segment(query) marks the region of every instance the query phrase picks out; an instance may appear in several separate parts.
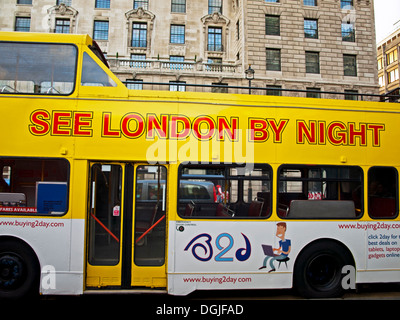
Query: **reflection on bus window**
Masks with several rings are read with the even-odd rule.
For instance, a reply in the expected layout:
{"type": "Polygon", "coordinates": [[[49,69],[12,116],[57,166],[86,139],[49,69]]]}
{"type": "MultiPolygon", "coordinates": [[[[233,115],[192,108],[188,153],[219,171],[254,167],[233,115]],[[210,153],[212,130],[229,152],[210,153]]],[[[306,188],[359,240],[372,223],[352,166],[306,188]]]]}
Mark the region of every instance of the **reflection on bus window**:
{"type": "Polygon", "coordinates": [[[192,218],[208,218],[212,217],[223,218],[255,218],[260,217],[264,218],[269,216],[271,212],[270,208],[271,202],[271,182],[272,172],[270,167],[265,165],[254,165],[249,167],[230,165],[188,165],[181,167],[180,172],[178,204],[178,211],[181,217],[192,218]]]}
{"type": "Polygon", "coordinates": [[[373,167],[369,169],[368,176],[368,209],[370,217],[375,218],[394,218],[397,216],[398,208],[398,177],[397,170],[392,167],[373,167]]]}
{"type": "Polygon", "coordinates": [[[2,158],[0,161],[0,167],[3,173],[0,179],[0,212],[14,214],[64,214],[68,208],[68,179],[69,165],[66,160],[56,159],[2,158]]]}
{"type": "Polygon", "coordinates": [[[360,167],[336,166],[282,166],[279,171],[278,215],[282,218],[307,218],[311,219],[326,218],[334,219],[337,218],[356,218],[361,216],[363,211],[362,202],[362,171],[360,167]]]}
{"type": "Polygon", "coordinates": [[[77,55],[76,46],[63,44],[0,42],[0,94],[13,93],[45,94],[54,95],[62,95],[71,94],[74,89],[77,55]]]}
{"type": "Polygon", "coordinates": [[[117,85],[102,68],[84,51],[83,59],[82,74],[81,84],[84,86],[97,86],[110,87],[114,87],[117,85]]]}

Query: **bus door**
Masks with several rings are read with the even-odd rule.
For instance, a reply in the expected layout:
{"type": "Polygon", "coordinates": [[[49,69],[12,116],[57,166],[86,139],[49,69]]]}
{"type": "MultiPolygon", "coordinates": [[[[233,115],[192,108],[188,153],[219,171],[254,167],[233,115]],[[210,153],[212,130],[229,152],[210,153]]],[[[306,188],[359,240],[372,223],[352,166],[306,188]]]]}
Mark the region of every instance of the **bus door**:
{"type": "Polygon", "coordinates": [[[137,286],[154,287],[166,287],[166,270],[165,266],[166,238],[166,181],[167,171],[166,167],[136,164],[116,163],[90,163],[90,175],[88,209],[87,263],[86,274],[86,288],[128,289],[137,286]]]}

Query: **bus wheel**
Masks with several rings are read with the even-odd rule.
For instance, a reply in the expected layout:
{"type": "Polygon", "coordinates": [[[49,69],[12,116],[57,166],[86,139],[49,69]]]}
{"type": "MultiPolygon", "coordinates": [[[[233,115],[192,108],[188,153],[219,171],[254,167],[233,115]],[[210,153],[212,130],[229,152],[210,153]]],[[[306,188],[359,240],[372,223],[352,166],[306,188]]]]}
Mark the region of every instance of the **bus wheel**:
{"type": "Polygon", "coordinates": [[[0,299],[16,299],[25,297],[32,294],[38,293],[39,275],[39,268],[36,256],[29,247],[19,241],[8,240],[2,241],[0,239],[0,299]]]}
{"type": "Polygon", "coordinates": [[[341,296],[344,290],[342,287],[342,268],[346,265],[354,265],[352,257],[349,251],[341,245],[333,241],[320,241],[306,247],[301,253],[296,262],[294,270],[294,286],[302,296],[309,298],[328,298],[341,296]]]}

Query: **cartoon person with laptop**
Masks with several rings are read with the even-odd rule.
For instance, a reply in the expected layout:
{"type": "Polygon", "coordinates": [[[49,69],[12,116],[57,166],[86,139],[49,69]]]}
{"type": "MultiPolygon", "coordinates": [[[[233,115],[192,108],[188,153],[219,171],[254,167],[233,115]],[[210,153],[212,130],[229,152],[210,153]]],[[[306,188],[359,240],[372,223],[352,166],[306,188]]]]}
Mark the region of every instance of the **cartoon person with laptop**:
{"type": "Polygon", "coordinates": [[[291,250],[291,240],[285,238],[287,227],[285,222],[278,222],[277,225],[277,229],[276,236],[280,239],[279,244],[279,248],[274,248],[270,245],[262,245],[262,247],[266,256],[264,259],[263,264],[259,269],[260,270],[266,268],[269,259],[269,264],[271,269],[267,272],[271,272],[275,271],[274,261],[278,261],[285,262],[288,260],[288,256],[291,250]]]}

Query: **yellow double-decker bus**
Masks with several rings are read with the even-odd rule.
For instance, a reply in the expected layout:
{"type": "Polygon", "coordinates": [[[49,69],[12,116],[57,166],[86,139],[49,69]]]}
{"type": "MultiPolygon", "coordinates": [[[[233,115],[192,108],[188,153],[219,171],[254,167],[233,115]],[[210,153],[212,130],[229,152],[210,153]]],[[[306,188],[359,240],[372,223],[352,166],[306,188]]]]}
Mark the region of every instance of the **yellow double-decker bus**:
{"type": "Polygon", "coordinates": [[[109,69],[95,42],[89,36],[0,32],[0,187],[0,298],[19,297],[32,293],[51,294],[71,294],[152,291],[184,296],[196,290],[296,288],[306,297],[335,297],[358,283],[400,282],[400,220],[398,215],[399,185],[399,109],[397,104],[336,100],[183,92],[128,90],[109,69]]]}

